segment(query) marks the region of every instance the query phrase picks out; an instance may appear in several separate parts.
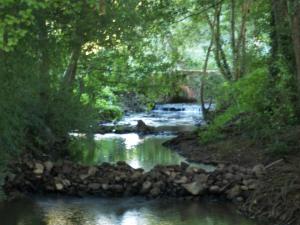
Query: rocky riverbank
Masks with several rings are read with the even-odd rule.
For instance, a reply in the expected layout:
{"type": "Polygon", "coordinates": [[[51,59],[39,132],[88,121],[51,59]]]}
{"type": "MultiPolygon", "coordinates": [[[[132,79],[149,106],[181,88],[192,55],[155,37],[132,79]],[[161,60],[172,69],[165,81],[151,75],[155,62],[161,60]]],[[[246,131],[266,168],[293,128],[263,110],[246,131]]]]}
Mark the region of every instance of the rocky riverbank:
{"type": "Polygon", "coordinates": [[[236,164],[240,166],[252,167],[257,164],[264,165],[265,174],[257,178],[257,185],[255,190],[250,193],[243,204],[239,204],[240,211],[252,218],[256,218],[263,221],[267,224],[278,225],[300,225],[300,153],[299,149],[300,143],[300,127],[291,128],[285,133],[279,137],[282,142],[289,143],[289,152],[293,153],[283,156],[279,154],[267,154],[266,146],[270,143],[263,143],[249,138],[245,135],[239,134],[231,134],[220,140],[205,144],[199,142],[199,137],[197,133],[188,133],[182,134],[164,144],[172,148],[189,160],[198,162],[219,164],[221,163],[236,164]]]}
{"type": "Polygon", "coordinates": [[[207,172],[202,169],[192,167],[184,163],[180,165],[164,166],[157,166],[146,173],[141,169],[133,169],[124,162],[119,162],[115,165],[104,163],[98,166],[86,166],[67,161],[56,163],[49,161],[41,161],[30,159],[24,159],[10,165],[10,173],[5,180],[4,189],[7,195],[13,197],[22,194],[48,194],[53,193],[76,196],[94,195],[95,196],[143,196],[152,198],[167,197],[172,197],[192,199],[197,199],[206,196],[213,196],[220,199],[226,199],[236,202],[243,202],[257,187],[257,181],[264,173],[263,167],[258,165],[253,168],[246,168],[235,165],[227,165],[221,164],[212,172],[207,172]]]}

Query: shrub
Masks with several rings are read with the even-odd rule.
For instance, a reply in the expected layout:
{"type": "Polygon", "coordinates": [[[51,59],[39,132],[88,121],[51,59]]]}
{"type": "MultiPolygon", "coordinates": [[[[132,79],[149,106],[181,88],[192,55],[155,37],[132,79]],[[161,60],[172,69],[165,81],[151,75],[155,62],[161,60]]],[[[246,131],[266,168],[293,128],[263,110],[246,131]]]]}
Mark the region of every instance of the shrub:
{"type": "Polygon", "coordinates": [[[276,79],[270,79],[266,68],[259,68],[238,81],[231,83],[225,82],[220,88],[220,92],[221,94],[217,101],[217,111],[222,109],[224,112],[214,118],[213,122],[210,124],[205,132],[201,132],[200,137],[202,141],[207,142],[214,140],[217,137],[221,138],[222,128],[234,123],[235,129],[242,129],[253,135],[263,137],[271,133],[271,131],[278,130],[278,131],[287,125],[295,123],[295,118],[292,91],[289,84],[291,76],[283,70],[276,79]]]}

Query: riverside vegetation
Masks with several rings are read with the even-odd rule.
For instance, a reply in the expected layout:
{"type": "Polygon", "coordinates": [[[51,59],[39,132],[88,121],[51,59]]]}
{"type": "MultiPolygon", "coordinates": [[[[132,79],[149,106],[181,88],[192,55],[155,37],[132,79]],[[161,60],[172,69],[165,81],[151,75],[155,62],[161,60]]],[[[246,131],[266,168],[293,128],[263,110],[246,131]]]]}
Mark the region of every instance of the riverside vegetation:
{"type": "MultiPolygon", "coordinates": [[[[158,102],[165,102],[171,99],[184,99],[192,93],[187,83],[188,75],[181,71],[196,71],[201,82],[197,86],[194,97],[199,101],[206,124],[195,132],[183,134],[167,144],[172,147],[192,161],[215,163],[223,168],[211,173],[197,172],[189,174],[180,167],[158,167],[147,173],[142,173],[134,193],[140,193],[146,181],[150,181],[148,193],[157,192],[157,196],[169,194],[168,184],[181,197],[189,194],[189,190],[183,186],[197,182],[197,176],[207,177],[205,192],[228,196],[228,192],[237,185],[239,190],[244,189],[236,197],[243,200],[240,209],[247,215],[279,225],[300,225],[300,169],[299,165],[300,105],[300,0],[167,0],[130,0],[126,1],[84,0],[55,0],[51,1],[29,0],[1,0],[0,10],[0,163],[5,175],[9,174],[4,185],[6,191],[36,192],[55,191],[75,194],[100,192],[104,195],[114,193],[113,188],[120,189],[120,193],[125,193],[125,183],[132,187],[131,176],[136,171],[126,165],[104,165],[91,168],[74,164],[69,165],[72,170],[84,171],[73,177],[72,173],[64,173],[60,170],[63,166],[53,162],[69,158],[72,138],[69,134],[73,132],[92,134],[106,129],[99,126],[99,122],[117,121],[125,114],[135,110],[149,110],[158,102]],[[254,176],[252,169],[259,164],[265,173],[255,178],[256,188],[248,192],[249,186],[243,183],[254,176]],[[121,173],[120,181],[99,182],[95,174],[101,173],[121,173]],[[164,188],[152,190],[158,177],[150,178],[151,173],[158,173],[163,176],[164,188]],[[95,172],[86,183],[78,176],[88,174],[91,169],[95,172]],[[164,170],[175,173],[173,180],[169,182],[164,170]],[[42,158],[48,158],[53,166],[50,171],[42,158]],[[223,179],[228,172],[241,179],[223,179]],[[32,182],[39,184],[38,190],[31,186],[32,182]],[[211,76],[210,70],[217,71],[217,75],[211,76]],[[181,185],[174,181],[186,179],[181,185]],[[107,184],[108,191],[104,191],[103,184],[107,184]]],[[[150,133],[154,130],[140,122],[141,128],[150,133]]]]}

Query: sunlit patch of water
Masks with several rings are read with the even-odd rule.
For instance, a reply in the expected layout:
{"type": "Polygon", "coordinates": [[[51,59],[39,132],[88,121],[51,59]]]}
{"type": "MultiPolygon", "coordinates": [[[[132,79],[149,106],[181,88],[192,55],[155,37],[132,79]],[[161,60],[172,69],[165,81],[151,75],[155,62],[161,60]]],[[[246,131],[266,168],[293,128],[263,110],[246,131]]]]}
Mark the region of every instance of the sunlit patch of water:
{"type": "Polygon", "coordinates": [[[111,198],[107,199],[99,198],[65,198],[61,197],[57,198],[37,198],[30,201],[21,201],[8,203],[0,205],[0,212],[1,224],[8,225],[159,225],[238,225],[259,225],[254,222],[243,217],[237,214],[231,206],[223,203],[219,203],[192,201],[168,200],[147,200],[139,198],[111,198]]]}

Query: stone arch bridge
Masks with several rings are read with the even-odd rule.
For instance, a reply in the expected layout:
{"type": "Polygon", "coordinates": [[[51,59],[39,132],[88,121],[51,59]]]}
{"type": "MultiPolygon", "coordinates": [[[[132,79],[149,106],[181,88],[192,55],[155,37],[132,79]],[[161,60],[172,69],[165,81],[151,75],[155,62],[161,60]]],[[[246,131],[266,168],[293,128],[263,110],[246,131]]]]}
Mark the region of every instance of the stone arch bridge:
{"type": "MultiPolygon", "coordinates": [[[[200,97],[200,92],[201,78],[203,74],[203,71],[201,70],[182,69],[178,69],[174,71],[177,74],[184,76],[184,80],[183,84],[180,85],[180,89],[182,90],[183,95],[189,99],[194,99],[198,101],[199,101],[200,97]]],[[[208,76],[215,76],[219,75],[219,74],[218,70],[208,70],[207,73],[208,76]]]]}

